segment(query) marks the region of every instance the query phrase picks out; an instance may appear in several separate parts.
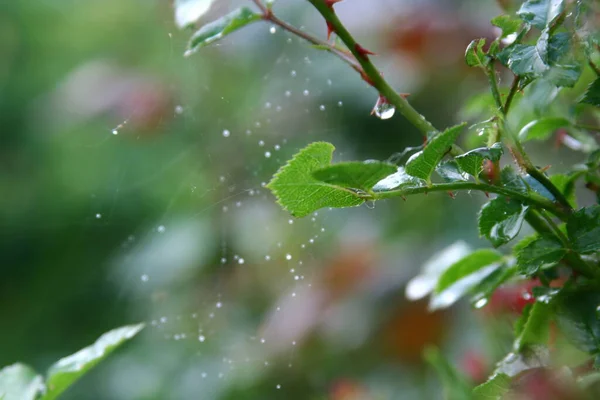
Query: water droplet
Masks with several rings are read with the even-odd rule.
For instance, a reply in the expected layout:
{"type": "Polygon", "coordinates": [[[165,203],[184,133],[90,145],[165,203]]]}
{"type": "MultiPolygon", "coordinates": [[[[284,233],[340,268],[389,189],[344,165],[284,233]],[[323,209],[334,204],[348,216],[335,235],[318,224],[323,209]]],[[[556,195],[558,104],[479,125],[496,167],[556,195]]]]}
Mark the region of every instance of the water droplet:
{"type": "Polygon", "coordinates": [[[272,157],[271,156],[271,152],[267,151],[265,153],[265,157],[268,158],[272,157]]]}
{"type": "Polygon", "coordinates": [[[142,276],[141,274],[141,281],[143,282],[147,282],[149,280],[149,276],[147,274],[143,274],[142,276]]]}
{"type": "Polygon", "coordinates": [[[265,255],[264,259],[266,260],[264,261],[270,261],[271,258],[270,255],[265,255]]]}
{"type": "Polygon", "coordinates": [[[96,219],[101,219],[102,217],[103,216],[99,213],[98,213],[95,215],[96,219]]]}
{"type": "Polygon", "coordinates": [[[339,106],[337,107],[342,107],[343,106],[343,102],[342,101],[338,101],[337,105],[339,106]]]}
{"type": "Polygon", "coordinates": [[[383,120],[388,120],[386,119],[392,118],[395,113],[395,106],[387,102],[387,100],[381,97],[380,97],[377,102],[372,112],[379,118],[383,120]]]}
{"type": "Polygon", "coordinates": [[[598,305],[596,309],[596,318],[599,319],[600,319],[600,305],[598,305]]]}
{"type": "Polygon", "coordinates": [[[164,225],[160,225],[159,227],[158,225],[157,232],[160,233],[164,233],[166,231],[166,227],[164,225]]]}
{"type": "Polygon", "coordinates": [[[263,140],[260,140],[258,143],[259,146],[262,147],[266,144],[265,143],[263,140]]]}
{"type": "Polygon", "coordinates": [[[267,102],[266,101],[265,106],[266,109],[270,109],[272,106],[273,105],[269,102],[267,102]]]}
{"type": "Polygon", "coordinates": [[[289,254],[286,254],[285,258],[287,259],[285,260],[291,260],[292,258],[293,257],[289,254]]]}
{"type": "Polygon", "coordinates": [[[297,76],[297,72],[295,70],[291,70],[293,71],[290,71],[290,75],[293,77],[296,77],[297,76]]]}
{"type": "Polygon", "coordinates": [[[221,302],[217,302],[216,305],[217,308],[221,308],[222,307],[222,303],[221,302]]]}
{"type": "Polygon", "coordinates": [[[300,279],[300,278],[297,274],[295,277],[294,275],[294,280],[296,280],[296,281],[300,279]]]}
{"type": "Polygon", "coordinates": [[[224,258],[221,258],[220,262],[222,263],[220,264],[225,264],[227,263],[227,259],[223,257],[224,258]]]}
{"type": "Polygon", "coordinates": [[[119,133],[117,129],[113,129],[112,132],[113,135],[118,135],[118,133],[119,133]]]}
{"type": "Polygon", "coordinates": [[[276,389],[281,389],[281,385],[279,384],[277,384],[276,387],[276,389]]]}
{"type": "Polygon", "coordinates": [[[207,377],[207,373],[206,372],[202,372],[201,375],[202,378],[206,378],[207,377]]]}
{"type": "Polygon", "coordinates": [[[478,300],[477,300],[475,304],[474,303],[475,308],[479,309],[483,307],[488,303],[488,299],[486,298],[482,298],[478,300]]]}
{"type": "Polygon", "coordinates": [[[310,93],[309,90],[304,90],[303,93],[304,96],[309,96],[310,93]]]}
{"type": "Polygon", "coordinates": [[[270,27],[269,31],[271,34],[275,34],[277,30],[276,27],[272,26],[273,27],[270,27]]]}
{"type": "Polygon", "coordinates": [[[167,322],[167,317],[164,317],[164,316],[160,318],[160,323],[164,323],[163,324],[167,322]]]}
{"type": "Polygon", "coordinates": [[[206,339],[204,335],[200,335],[198,338],[198,339],[200,342],[204,342],[206,339]]]}
{"type": "Polygon", "coordinates": [[[320,105],[319,107],[320,111],[325,111],[326,109],[325,105],[320,105]]]}
{"type": "Polygon", "coordinates": [[[292,297],[296,297],[296,293],[294,291],[291,295],[292,297]]]}
{"type": "Polygon", "coordinates": [[[525,300],[531,300],[532,298],[532,297],[531,293],[530,293],[526,291],[525,290],[522,294],[522,298],[525,300]]]}
{"type": "Polygon", "coordinates": [[[179,115],[183,113],[184,109],[181,105],[177,105],[176,107],[175,105],[175,110],[174,110],[176,114],[180,114],[179,115]]]}
{"type": "Polygon", "coordinates": [[[274,150],[279,151],[281,148],[281,146],[277,144],[275,145],[274,146],[274,150]]]}
{"type": "Polygon", "coordinates": [[[226,129],[222,132],[223,137],[229,137],[230,135],[230,131],[226,129]]]}
{"type": "Polygon", "coordinates": [[[246,261],[242,258],[239,258],[238,263],[240,264],[244,264],[245,262],[246,261]]]}
{"type": "Polygon", "coordinates": [[[292,92],[288,90],[284,92],[285,96],[286,97],[290,97],[292,93],[290,93],[292,92]]]}
{"type": "Polygon", "coordinates": [[[294,220],[290,219],[288,221],[289,224],[293,224],[294,222],[294,220]]]}
{"type": "Polygon", "coordinates": [[[261,337],[260,342],[264,344],[266,341],[263,337],[262,339],[261,337]]]}

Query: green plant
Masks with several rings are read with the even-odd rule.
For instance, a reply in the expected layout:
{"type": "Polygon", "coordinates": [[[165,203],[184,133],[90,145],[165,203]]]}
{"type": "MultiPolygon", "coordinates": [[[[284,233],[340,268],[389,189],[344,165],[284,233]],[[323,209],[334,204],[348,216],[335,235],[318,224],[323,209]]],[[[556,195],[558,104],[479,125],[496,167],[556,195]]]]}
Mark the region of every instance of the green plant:
{"type": "MultiPolygon", "coordinates": [[[[599,131],[600,109],[600,32],[597,27],[600,5],[592,0],[526,0],[514,11],[508,2],[499,2],[507,12],[491,21],[502,33],[488,44],[485,38],[473,40],[466,50],[465,62],[488,77],[490,93],[473,100],[471,114],[482,120],[470,124],[464,123],[442,130],[436,128],[410,104],[406,97],[392,88],[371,61],[372,53],[360,45],[337,17],[334,7],[340,0],[307,0],[324,18],[328,37],[335,34],[339,41],[324,41],[292,26],[275,15],[272,1],[252,0],[258,11],[244,7],[199,28],[191,37],[186,56],[252,23],[266,21],[303,38],[317,48],[341,58],[376,90],[378,97],[373,113],[385,120],[397,111],[421,132],[427,144],[416,150],[410,148],[391,157],[395,162],[347,162],[331,164],[334,146],[324,142],[311,143],[278,171],[268,185],[282,207],[298,218],[324,207],[352,207],[370,201],[436,192],[478,191],[486,195],[494,194],[478,213],[479,234],[490,241],[494,249],[477,250],[452,263],[437,262],[445,269],[425,272],[429,279],[417,278],[409,284],[408,294],[412,299],[431,294],[430,308],[448,307],[462,297],[470,295],[476,308],[484,308],[496,290],[508,281],[532,281],[535,301],[524,309],[516,325],[513,351],[500,361],[489,381],[471,390],[439,353],[432,350],[427,357],[443,375],[449,398],[499,398],[511,391],[519,390],[524,375],[539,370],[550,371],[549,330],[554,323],[574,346],[588,355],[587,367],[568,369],[569,379],[589,389],[600,376],[592,367],[600,366],[600,264],[600,205],[589,203],[580,208],[575,189],[583,183],[600,201],[600,151],[595,135],[599,131]],[[559,143],[582,153],[581,161],[564,173],[550,175],[533,163],[523,143],[549,139],[556,131],[559,143]],[[536,232],[503,251],[496,250],[516,238],[525,222],[536,232]],[[465,152],[456,143],[461,135],[483,145],[465,152]],[[499,85],[498,72],[512,75],[512,83],[506,88],[499,85]]],[[[210,8],[211,0],[177,0],[176,4],[177,22],[182,27],[192,25],[210,8]]]]}

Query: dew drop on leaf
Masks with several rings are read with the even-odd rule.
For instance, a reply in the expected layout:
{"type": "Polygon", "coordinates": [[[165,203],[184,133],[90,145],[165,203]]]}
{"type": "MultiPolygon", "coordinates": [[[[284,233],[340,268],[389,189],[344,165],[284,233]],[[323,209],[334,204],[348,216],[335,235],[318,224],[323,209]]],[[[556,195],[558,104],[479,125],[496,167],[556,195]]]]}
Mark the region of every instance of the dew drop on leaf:
{"type": "Polygon", "coordinates": [[[488,301],[487,298],[482,298],[478,300],[476,300],[478,301],[474,304],[475,308],[479,309],[483,307],[487,304],[488,301]]]}

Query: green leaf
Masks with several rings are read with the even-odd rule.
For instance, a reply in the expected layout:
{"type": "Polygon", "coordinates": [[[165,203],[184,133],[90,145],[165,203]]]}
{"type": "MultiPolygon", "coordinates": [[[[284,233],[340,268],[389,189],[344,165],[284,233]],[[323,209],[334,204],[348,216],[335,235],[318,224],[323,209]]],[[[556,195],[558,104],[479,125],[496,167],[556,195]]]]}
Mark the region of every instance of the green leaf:
{"type": "Polygon", "coordinates": [[[521,7],[517,13],[523,20],[539,29],[543,29],[552,24],[557,19],[564,9],[564,0],[527,0],[521,7]]]}
{"type": "Polygon", "coordinates": [[[522,225],[526,214],[529,207],[516,200],[503,197],[497,197],[484,205],[479,214],[478,224],[480,236],[487,238],[496,248],[508,242],[516,237],[520,231],[522,225]]]}
{"type": "Polygon", "coordinates": [[[527,320],[522,327],[520,334],[515,343],[515,347],[518,351],[522,351],[534,345],[547,344],[549,337],[549,330],[551,315],[552,315],[550,305],[542,302],[535,302],[532,306],[528,314],[527,320]]]}
{"type": "Polygon", "coordinates": [[[383,179],[397,172],[397,167],[392,164],[376,161],[370,161],[368,162],[346,162],[333,165],[314,171],[312,176],[318,180],[332,185],[369,192],[373,186],[383,179]]]}
{"type": "Polygon", "coordinates": [[[406,172],[410,175],[425,180],[429,185],[431,175],[440,161],[450,149],[458,137],[465,124],[461,124],[450,128],[439,134],[432,139],[423,150],[412,155],[407,162],[405,168],[406,172]]]}
{"type": "Polygon", "coordinates": [[[556,299],[555,315],[557,324],[559,328],[571,343],[581,350],[593,354],[600,352],[600,320],[598,317],[598,307],[600,304],[600,293],[595,289],[580,289],[569,292],[563,291],[556,299]]]}
{"type": "Polygon", "coordinates": [[[556,264],[566,255],[567,251],[562,245],[562,244],[553,238],[543,237],[538,237],[530,242],[516,253],[519,273],[529,276],[536,274],[540,269],[550,267],[556,264]]]}
{"type": "Polygon", "coordinates": [[[332,155],[335,148],[332,144],[324,142],[316,142],[307,146],[298,153],[285,165],[280,168],[267,186],[273,193],[282,207],[296,217],[303,217],[323,207],[336,207],[336,208],[357,206],[365,202],[355,191],[325,183],[314,178],[312,173],[331,165],[332,155]]]}
{"type": "Polygon", "coordinates": [[[492,25],[496,26],[502,30],[502,35],[499,37],[502,39],[507,37],[512,34],[517,32],[521,28],[522,22],[521,20],[512,17],[507,15],[499,15],[501,16],[494,17],[491,21],[492,25]]]}
{"type": "Polygon", "coordinates": [[[396,172],[386,177],[375,184],[371,189],[375,192],[380,192],[407,187],[419,187],[425,185],[425,183],[422,179],[416,178],[406,174],[404,167],[398,167],[396,172]]]}
{"type": "Polygon", "coordinates": [[[511,190],[521,193],[527,193],[528,189],[526,184],[523,179],[523,177],[519,174],[510,166],[507,166],[502,169],[500,174],[501,178],[502,185],[511,190]]]}
{"type": "Polygon", "coordinates": [[[491,297],[497,288],[513,277],[516,273],[516,268],[514,265],[514,260],[509,260],[507,263],[493,272],[479,283],[476,287],[471,290],[472,294],[471,303],[475,308],[481,308],[487,305],[491,297]]]}
{"type": "Polygon", "coordinates": [[[576,179],[578,178],[578,174],[565,175],[563,174],[557,174],[550,176],[550,180],[568,200],[572,207],[576,207],[575,184],[576,179]]]}
{"type": "Polygon", "coordinates": [[[587,89],[580,103],[589,104],[594,105],[592,106],[600,107],[600,77],[593,81],[587,89]]]}
{"type": "Polygon", "coordinates": [[[572,214],[567,223],[567,232],[570,240],[573,245],[574,250],[582,254],[589,254],[600,251],[600,205],[593,205],[595,206],[585,207],[578,210],[572,214]]]}
{"type": "Polygon", "coordinates": [[[424,352],[424,359],[432,366],[433,366],[441,380],[444,391],[444,398],[450,400],[467,400],[471,399],[471,391],[469,386],[464,377],[456,370],[455,366],[448,361],[444,357],[438,349],[434,347],[427,347],[424,352]]]}
{"type": "Polygon", "coordinates": [[[175,14],[175,21],[179,28],[185,28],[192,25],[208,12],[215,0],[175,0],[174,6],[175,14]]]}
{"type": "Polygon", "coordinates": [[[41,400],[50,400],[55,399],[92,368],[97,364],[104,359],[114,350],[128,340],[132,338],[143,329],[144,324],[137,324],[118,328],[101,335],[95,343],[81,350],[74,354],[61,359],[51,366],[48,371],[48,375],[46,383],[47,391],[41,400]]]}
{"type": "Polygon", "coordinates": [[[188,48],[185,53],[186,57],[192,54],[200,48],[208,45],[221,39],[225,36],[251,23],[262,19],[261,14],[258,14],[246,7],[242,7],[237,9],[225,16],[219,19],[205,25],[193,34],[188,44],[188,48]]]}
{"type": "Polygon", "coordinates": [[[469,177],[467,173],[462,172],[456,161],[452,160],[446,162],[440,163],[436,168],[436,173],[446,182],[450,183],[455,182],[459,182],[468,181],[469,177]]]}
{"type": "Polygon", "coordinates": [[[571,126],[571,122],[565,118],[557,117],[545,117],[540,119],[532,121],[525,125],[521,130],[518,135],[522,141],[533,140],[546,140],[558,129],[571,126]]]}
{"type": "Polygon", "coordinates": [[[486,55],[487,54],[483,51],[483,47],[487,41],[484,39],[475,39],[469,44],[466,50],[465,55],[465,60],[468,66],[473,67],[485,67],[488,62],[486,55]]]}
{"type": "Polygon", "coordinates": [[[503,399],[505,394],[510,390],[511,386],[511,378],[505,374],[501,373],[497,373],[484,383],[474,388],[473,393],[473,400],[498,400],[503,399]]]}
{"type": "Polygon", "coordinates": [[[509,353],[504,359],[499,362],[495,373],[502,373],[512,378],[519,375],[525,371],[537,368],[544,368],[548,366],[550,362],[550,355],[548,350],[545,346],[537,345],[533,345],[522,349],[524,350],[509,353]]]}
{"type": "Polygon", "coordinates": [[[487,147],[474,149],[454,158],[462,170],[473,176],[477,179],[483,168],[483,160],[490,160],[494,162],[499,160],[503,153],[503,151],[501,143],[496,143],[487,149],[487,147]]]}
{"type": "Polygon", "coordinates": [[[17,363],[3,368],[0,372],[0,399],[5,400],[35,400],[44,389],[43,378],[39,375],[30,367],[23,364],[17,363]]]}
{"type": "Polygon", "coordinates": [[[442,273],[438,280],[433,294],[430,301],[429,307],[433,310],[447,307],[453,304],[459,299],[470,291],[496,270],[502,267],[502,255],[495,250],[487,249],[482,249],[474,252],[454,263],[442,273]]]}

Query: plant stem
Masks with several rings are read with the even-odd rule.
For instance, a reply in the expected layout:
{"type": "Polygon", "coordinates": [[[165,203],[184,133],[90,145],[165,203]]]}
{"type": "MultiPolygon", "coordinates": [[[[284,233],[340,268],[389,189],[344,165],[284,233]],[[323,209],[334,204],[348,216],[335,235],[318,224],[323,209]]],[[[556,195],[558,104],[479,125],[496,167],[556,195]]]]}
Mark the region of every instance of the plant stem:
{"type": "Polygon", "coordinates": [[[514,191],[505,187],[490,185],[490,184],[471,182],[455,182],[451,183],[446,183],[434,184],[431,186],[407,187],[381,192],[377,192],[363,196],[364,200],[377,200],[395,197],[402,197],[410,195],[417,194],[441,191],[448,192],[463,190],[477,190],[482,192],[499,194],[511,198],[516,199],[535,207],[548,210],[562,220],[567,220],[568,214],[564,210],[548,199],[534,192],[525,193],[514,191]]]}
{"type": "Polygon", "coordinates": [[[338,18],[333,9],[323,0],[308,0],[324,18],[336,34],[352,53],[362,68],[364,74],[363,78],[368,78],[368,82],[391,104],[414,126],[423,133],[426,138],[430,138],[439,132],[426,118],[413,108],[407,100],[399,94],[384,80],[379,71],[373,64],[353,37],[338,18]]]}
{"type": "Polygon", "coordinates": [[[501,98],[498,86],[497,81],[496,73],[494,63],[492,60],[487,67],[486,72],[490,85],[493,97],[499,110],[501,110],[504,114],[504,109],[501,98]]]}
{"type": "Polygon", "coordinates": [[[508,95],[505,103],[503,108],[502,109],[504,115],[506,115],[508,112],[512,103],[512,101],[516,93],[517,93],[520,80],[519,76],[515,75],[508,95]]]}

